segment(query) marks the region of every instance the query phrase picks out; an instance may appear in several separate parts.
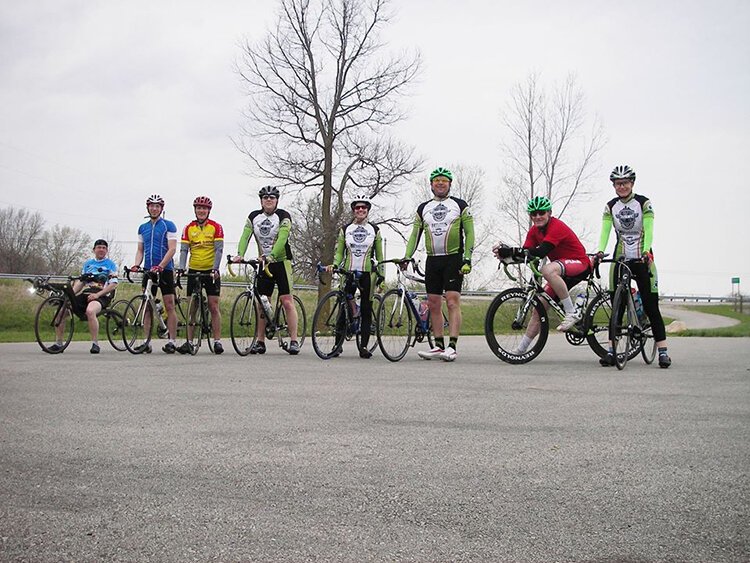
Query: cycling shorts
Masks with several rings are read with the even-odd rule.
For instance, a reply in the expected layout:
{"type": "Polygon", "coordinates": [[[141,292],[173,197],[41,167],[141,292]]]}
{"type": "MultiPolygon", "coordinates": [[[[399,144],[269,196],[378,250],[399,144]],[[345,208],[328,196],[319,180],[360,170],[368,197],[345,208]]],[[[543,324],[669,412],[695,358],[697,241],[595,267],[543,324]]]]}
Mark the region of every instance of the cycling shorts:
{"type": "Polygon", "coordinates": [[[458,253],[448,255],[428,256],[426,260],[425,271],[425,286],[427,294],[442,295],[444,291],[452,291],[461,292],[463,280],[463,276],[460,271],[463,263],[462,255],[458,253]]]}
{"type": "MultiPolygon", "coordinates": [[[[173,270],[163,270],[159,276],[159,280],[158,289],[161,290],[162,296],[167,295],[175,295],[175,283],[173,270]]],[[[144,274],[142,284],[142,289],[146,287],[148,276],[144,274]]],[[[152,293],[155,297],[157,293],[157,284],[152,285],[152,293]]]]}
{"type": "Polygon", "coordinates": [[[268,265],[268,269],[271,273],[273,277],[268,277],[264,270],[261,271],[256,281],[256,285],[258,292],[262,295],[271,296],[275,285],[278,286],[278,292],[279,296],[292,294],[292,278],[291,263],[288,259],[280,262],[273,262],[268,265]]]}
{"type": "MultiPolygon", "coordinates": [[[[95,291],[85,291],[75,296],[75,301],[73,308],[74,313],[82,320],[86,318],[85,312],[88,306],[88,296],[95,291]]],[[[104,309],[108,307],[111,302],[113,297],[113,292],[96,299],[101,305],[101,308],[104,309]]]]}
{"type": "MultiPolygon", "coordinates": [[[[205,288],[207,296],[220,296],[221,283],[220,279],[206,278],[202,280],[203,286],[205,288]]],[[[187,295],[191,295],[198,289],[198,279],[195,277],[187,277],[187,295]]],[[[213,270],[199,270],[189,269],[187,274],[210,274],[213,270]]]]}
{"type": "MultiPolygon", "coordinates": [[[[587,278],[591,270],[591,265],[590,260],[562,259],[551,262],[558,264],[561,268],[561,276],[565,282],[568,290],[587,278]]],[[[549,284],[545,284],[544,291],[550,296],[555,298],[556,294],[549,284]]]]}

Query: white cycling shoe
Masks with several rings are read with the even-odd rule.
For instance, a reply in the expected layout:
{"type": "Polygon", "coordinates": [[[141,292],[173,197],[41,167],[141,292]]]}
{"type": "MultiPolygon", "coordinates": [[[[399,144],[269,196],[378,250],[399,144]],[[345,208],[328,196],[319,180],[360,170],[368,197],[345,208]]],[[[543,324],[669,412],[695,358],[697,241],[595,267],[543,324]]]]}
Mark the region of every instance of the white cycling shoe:
{"type": "Polygon", "coordinates": [[[457,353],[455,349],[448,345],[445,350],[440,357],[443,361],[450,362],[454,361],[457,357],[457,353]]]}
{"type": "Polygon", "coordinates": [[[573,328],[578,321],[580,321],[581,317],[576,311],[572,313],[567,313],[560,324],[558,325],[557,330],[564,332],[568,331],[573,328]]]}
{"type": "Polygon", "coordinates": [[[419,357],[426,360],[441,358],[444,352],[442,348],[437,347],[433,347],[432,349],[426,351],[422,350],[418,351],[419,357]]]}

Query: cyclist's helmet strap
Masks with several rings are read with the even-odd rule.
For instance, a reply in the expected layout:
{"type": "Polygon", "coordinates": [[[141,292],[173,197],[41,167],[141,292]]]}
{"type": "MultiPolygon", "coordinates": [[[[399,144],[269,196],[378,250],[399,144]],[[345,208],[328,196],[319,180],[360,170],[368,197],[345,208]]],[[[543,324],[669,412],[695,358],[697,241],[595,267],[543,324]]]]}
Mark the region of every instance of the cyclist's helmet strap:
{"type": "Polygon", "coordinates": [[[551,202],[546,196],[536,196],[528,201],[527,208],[527,212],[531,213],[535,211],[552,211],[552,206],[551,202]]]}
{"type": "Polygon", "coordinates": [[[439,167],[431,172],[430,177],[430,181],[434,180],[436,177],[441,176],[448,178],[448,180],[453,181],[453,176],[452,172],[448,169],[443,167],[439,167]]]}
{"type": "Polygon", "coordinates": [[[610,175],[610,181],[614,182],[616,180],[630,180],[634,182],[636,178],[636,173],[630,166],[626,165],[617,165],[613,170],[610,175]]]}

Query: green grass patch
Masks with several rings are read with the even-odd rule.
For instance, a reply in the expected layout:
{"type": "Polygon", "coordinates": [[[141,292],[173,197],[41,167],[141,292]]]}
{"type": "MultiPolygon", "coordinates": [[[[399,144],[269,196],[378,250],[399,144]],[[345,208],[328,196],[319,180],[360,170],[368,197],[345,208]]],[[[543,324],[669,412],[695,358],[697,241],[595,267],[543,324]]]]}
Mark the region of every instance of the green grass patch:
{"type": "Polygon", "coordinates": [[[695,311],[725,316],[739,320],[739,324],[730,327],[726,327],[710,329],[689,329],[681,333],[680,336],[699,336],[722,337],[750,337],[750,306],[745,306],[743,314],[734,310],[734,305],[730,304],[718,304],[716,305],[707,305],[685,306],[685,308],[695,311]]]}

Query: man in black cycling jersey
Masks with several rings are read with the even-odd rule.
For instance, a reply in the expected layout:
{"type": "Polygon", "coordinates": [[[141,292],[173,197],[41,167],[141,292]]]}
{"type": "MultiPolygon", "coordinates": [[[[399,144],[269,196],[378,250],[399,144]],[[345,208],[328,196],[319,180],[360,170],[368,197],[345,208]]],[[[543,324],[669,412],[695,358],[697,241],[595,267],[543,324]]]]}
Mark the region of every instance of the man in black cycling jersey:
{"type": "MultiPolygon", "coordinates": [[[[293,284],[292,277],[292,256],[289,236],[291,229],[291,216],[287,211],[278,208],[279,190],[273,186],[265,186],[259,190],[261,209],[254,211],[248,216],[234,261],[240,261],[246,252],[250,237],[254,235],[258,245],[260,259],[266,262],[272,278],[262,271],[257,280],[257,291],[270,299],[276,284],[278,287],[279,297],[287,318],[291,342],[286,350],[290,355],[299,354],[300,348],[297,338],[298,319],[292,293],[293,284]]],[[[259,314],[256,341],[249,354],[264,354],[266,350],[265,341],[266,318],[259,314]]]]}

